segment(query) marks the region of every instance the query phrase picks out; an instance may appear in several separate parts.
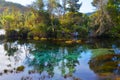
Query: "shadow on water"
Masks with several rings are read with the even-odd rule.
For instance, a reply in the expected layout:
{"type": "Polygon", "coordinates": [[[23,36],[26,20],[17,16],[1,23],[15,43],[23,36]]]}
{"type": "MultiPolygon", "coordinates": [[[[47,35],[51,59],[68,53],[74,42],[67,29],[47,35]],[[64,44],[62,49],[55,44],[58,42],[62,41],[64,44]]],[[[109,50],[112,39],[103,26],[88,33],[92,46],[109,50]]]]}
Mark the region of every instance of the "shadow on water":
{"type": "MultiPolygon", "coordinates": [[[[58,43],[50,41],[17,41],[7,42],[8,41],[5,42],[0,44],[0,69],[0,80],[46,80],[104,80],[108,79],[110,80],[114,79],[116,80],[119,78],[120,74],[120,67],[119,69],[120,63],[120,55],[118,54],[114,54],[114,51],[111,46],[111,49],[110,46],[111,44],[105,48],[105,44],[101,42],[101,44],[97,42],[88,44],[90,43],[79,45],[81,44],[72,44],[58,43]],[[92,45],[97,44],[94,46],[92,45]],[[117,75],[117,79],[116,77],[117,75]]],[[[107,44],[109,43],[104,42],[107,44]]]]}

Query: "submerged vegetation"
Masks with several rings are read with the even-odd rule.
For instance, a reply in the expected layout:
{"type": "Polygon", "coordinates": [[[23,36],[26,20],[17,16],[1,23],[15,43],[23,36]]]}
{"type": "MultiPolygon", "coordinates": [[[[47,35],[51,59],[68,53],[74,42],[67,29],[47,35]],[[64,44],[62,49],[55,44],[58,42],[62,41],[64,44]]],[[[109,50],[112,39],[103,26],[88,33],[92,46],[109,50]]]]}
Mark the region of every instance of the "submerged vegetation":
{"type": "MultiPolygon", "coordinates": [[[[92,14],[88,16],[89,15],[84,14],[79,12],[80,7],[82,4],[83,3],[78,3],[79,0],[76,1],[72,0],[62,0],[62,4],[60,1],[56,0],[48,0],[48,2],[47,3],[42,0],[38,0],[28,7],[25,8],[28,10],[23,12],[15,7],[14,7],[10,9],[8,7],[4,8],[5,9],[0,8],[2,11],[0,15],[0,27],[4,29],[5,29],[7,38],[18,39],[34,39],[45,38],[67,39],[72,39],[76,37],[79,38],[98,37],[119,37],[120,33],[120,17],[119,12],[120,14],[119,5],[120,1],[112,0],[93,0],[93,1],[92,5],[96,7],[96,11],[92,14]]],[[[5,1],[4,0],[0,2],[4,4],[5,4],[5,1]]]]}
{"type": "Polygon", "coordinates": [[[21,66],[17,67],[16,71],[23,71],[25,67],[24,66],[21,66]]]}

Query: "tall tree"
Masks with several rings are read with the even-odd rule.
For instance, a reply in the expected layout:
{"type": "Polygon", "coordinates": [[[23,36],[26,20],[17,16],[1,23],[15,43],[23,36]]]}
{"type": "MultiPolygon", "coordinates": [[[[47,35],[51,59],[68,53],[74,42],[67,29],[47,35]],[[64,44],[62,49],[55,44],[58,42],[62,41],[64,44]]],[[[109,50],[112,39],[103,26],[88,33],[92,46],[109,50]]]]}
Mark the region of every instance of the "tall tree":
{"type": "Polygon", "coordinates": [[[43,0],[35,0],[37,1],[33,2],[32,7],[35,9],[40,10],[44,10],[44,5],[45,7],[43,0]]]}
{"type": "Polygon", "coordinates": [[[115,20],[118,16],[118,14],[117,16],[119,10],[115,7],[118,6],[114,3],[118,2],[117,3],[120,1],[112,0],[94,0],[92,4],[93,4],[93,7],[94,5],[97,9],[97,11],[95,14],[94,13],[92,17],[94,18],[92,18],[93,22],[92,20],[93,24],[92,26],[94,26],[95,34],[96,36],[100,36],[105,33],[106,33],[110,30],[115,26],[115,25],[114,21],[115,23],[114,18],[115,20]],[[109,13],[117,13],[117,14],[112,15],[109,13]],[[112,12],[109,11],[112,10],[112,12]],[[115,17],[112,17],[113,16],[115,17]]]}
{"type": "Polygon", "coordinates": [[[51,14],[60,14],[58,13],[62,11],[60,10],[62,7],[60,3],[60,0],[48,0],[47,9],[47,11],[51,14]]]}
{"type": "Polygon", "coordinates": [[[73,12],[79,11],[80,7],[82,4],[83,3],[78,3],[81,1],[77,0],[67,0],[67,5],[68,5],[67,9],[68,11],[73,12]]]}
{"type": "Polygon", "coordinates": [[[106,8],[106,9],[108,13],[112,19],[112,20],[116,26],[117,25],[118,25],[120,21],[120,0],[109,0],[107,5],[106,8]]]}
{"type": "Polygon", "coordinates": [[[106,7],[107,11],[111,18],[113,23],[114,23],[113,28],[112,26],[111,30],[109,30],[109,32],[110,34],[115,36],[118,37],[120,36],[120,0],[109,0],[107,6],[106,7]]]}
{"type": "Polygon", "coordinates": [[[66,10],[67,0],[62,0],[62,2],[63,14],[65,14],[66,10]]]}

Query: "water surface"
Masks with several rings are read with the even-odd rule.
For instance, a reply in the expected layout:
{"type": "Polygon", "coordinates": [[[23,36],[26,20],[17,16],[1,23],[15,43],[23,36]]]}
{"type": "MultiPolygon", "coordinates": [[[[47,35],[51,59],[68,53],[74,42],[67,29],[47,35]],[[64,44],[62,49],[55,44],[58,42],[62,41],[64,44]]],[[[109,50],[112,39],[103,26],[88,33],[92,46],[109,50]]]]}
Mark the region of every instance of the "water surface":
{"type": "MultiPolygon", "coordinates": [[[[51,41],[4,41],[4,43],[1,43],[0,46],[0,80],[77,80],[109,80],[115,80],[120,79],[120,59],[119,55],[115,54],[111,47],[113,43],[114,44],[118,43],[120,42],[112,41],[111,43],[108,41],[102,41],[98,40],[98,42],[93,42],[85,44],[65,44],[63,41],[62,43],[51,41]],[[101,55],[96,55],[98,51],[99,53],[102,49],[104,51],[103,49],[108,50],[109,48],[110,52],[110,53],[106,54],[106,55],[111,57],[105,58],[102,62],[101,55]],[[18,71],[17,68],[22,66],[24,66],[24,70],[18,71]],[[107,63],[107,64],[104,68],[100,65],[103,65],[107,63]],[[110,68],[107,66],[111,66],[110,69],[105,70],[107,69],[105,68],[110,68]],[[115,64],[115,66],[108,63],[110,62],[113,64],[115,64]],[[97,52],[95,52],[96,48],[97,50],[97,52]],[[98,66],[101,66],[99,69],[98,66]],[[97,57],[93,57],[93,56],[95,56],[97,57]],[[100,61],[99,59],[100,57],[100,61]],[[112,75],[112,79],[111,77],[112,75]]],[[[119,47],[119,45],[116,46],[119,47]]]]}

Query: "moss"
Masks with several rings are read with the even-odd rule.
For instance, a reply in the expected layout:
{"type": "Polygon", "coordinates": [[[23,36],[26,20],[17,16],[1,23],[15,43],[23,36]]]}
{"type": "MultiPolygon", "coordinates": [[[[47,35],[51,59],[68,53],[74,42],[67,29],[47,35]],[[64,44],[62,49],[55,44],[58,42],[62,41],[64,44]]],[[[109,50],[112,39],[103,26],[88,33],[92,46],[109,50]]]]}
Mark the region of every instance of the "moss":
{"type": "Polygon", "coordinates": [[[33,39],[35,40],[39,40],[39,37],[34,37],[33,39]]]}
{"type": "Polygon", "coordinates": [[[100,49],[92,49],[92,58],[103,55],[108,54],[113,54],[114,53],[112,49],[102,48],[98,48],[100,49]]]}
{"type": "Polygon", "coordinates": [[[43,40],[41,41],[47,40],[47,38],[42,38],[39,40],[43,40]]]}
{"type": "Polygon", "coordinates": [[[76,43],[82,43],[82,40],[77,40],[76,43]]]}
{"type": "Polygon", "coordinates": [[[64,42],[67,44],[72,44],[74,42],[71,40],[67,41],[64,42]]]}
{"type": "Polygon", "coordinates": [[[16,71],[23,71],[25,67],[24,66],[21,66],[17,67],[16,71]]]}

